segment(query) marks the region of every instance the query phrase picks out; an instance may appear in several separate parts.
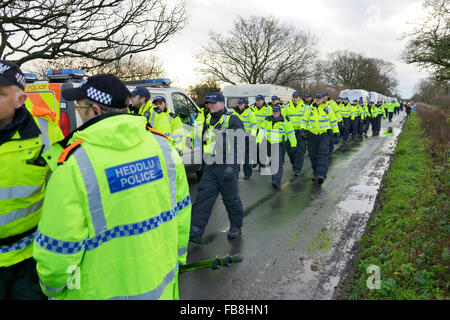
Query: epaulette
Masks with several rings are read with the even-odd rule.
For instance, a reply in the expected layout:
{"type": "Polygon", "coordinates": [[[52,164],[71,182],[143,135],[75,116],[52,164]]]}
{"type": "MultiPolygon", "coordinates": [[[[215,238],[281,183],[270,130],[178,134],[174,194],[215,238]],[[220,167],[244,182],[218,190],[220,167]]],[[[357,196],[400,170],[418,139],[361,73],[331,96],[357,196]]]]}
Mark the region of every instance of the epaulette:
{"type": "Polygon", "coordinates": [[[172,118],[176,118],[178,116],[174,113],[170,112],[169,114],[172,118]]]}
{"type": "Polygon", "coordinates": [[[75,141],[64,149],[60,155],[57,162],[57,165],[60,165],[64,163],[76,149],[80,146],[83,141],[84,140],[80,139],[75,141]]]}

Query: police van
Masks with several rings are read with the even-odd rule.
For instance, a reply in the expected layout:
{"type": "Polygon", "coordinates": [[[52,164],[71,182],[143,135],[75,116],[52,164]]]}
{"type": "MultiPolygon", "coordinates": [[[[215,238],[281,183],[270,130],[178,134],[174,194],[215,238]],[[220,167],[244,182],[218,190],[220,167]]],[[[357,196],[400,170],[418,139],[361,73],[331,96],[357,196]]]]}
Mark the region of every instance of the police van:
{"type": "Polygon", "coordinates": [[[347,89],[340,91],[339,97],[340,96],[344,98],[348,98],[350,103],[352,103],[355,99],[359,101],[361,100],[361,98],[364,103],[369,103],[370,101],[370,95],[368,91],[360,89],[347,89]]]}
{"type": "Polygon", "coordinates": [[[86,74],[83,70],[71,69],[64,69],[62,70],[49,70],[46,75],[49,81],[41,81],[36,74],[28,73],[24,73],[26,82],[25,91],[27,98],[25,105],[30,111],[33,106],[48,108],[56,114],[56,121],[59,125],[65,137],[72,131],[76,129],[82,123],[75,109],[74,101],[66,101],[62,96],[62,90],[69,88],[78,87],[86,74]]]}
{"type": "Polygon", "coordinates": [[[249,105],[254,104],[256,96],[260,95],[264,96],[266,103],[270,102],[272,96],[278,96],[280,99],[282,104],[287,104],[292,98],[292,93],[295,92],[295,89],[288,87],[270,84],[242,84],[238,85],[230,85],[224,86],[223,90],[223,94],[225,98],[225,104],[228,109],[231,109],[237,106],[238,99],[242,97],[243,98],[247,98],[249,105]]]}
{"type": "MultiPolygon", "coordinates": [[[[74,101],[66,101],[62,96],[61,92],[67,88],[79,87],[86,75],[85,71],[76,69],[63,69],[59,70],[49,70],[46,74],[48,80],[39,80],[37,74],[25,73],[26,82],[25,91],[27,98],[25,105],[30,111],[34,105],[48,108],[56,114],[56,120],[65,136],[80,126],[82,121],[75,109],[74,101]]],[[[143,86],[147,87],[151,93],[151,99],[157,96],[164,96],[169,110],[179,116],[183,124],[186,138],[190,136],[190,132],[193,131],[193,124],[200,109],[184,91],[178,88],[170,87],[171,79],[156,79],[128,82],[126,84],[130,92],[137,86],[143,86]]],[[[198,146],[197,148],[189,148],[183,151],[182,158],[188,172],[196,172],[200,170],[201,166],[201,150],[198,146]]]]}

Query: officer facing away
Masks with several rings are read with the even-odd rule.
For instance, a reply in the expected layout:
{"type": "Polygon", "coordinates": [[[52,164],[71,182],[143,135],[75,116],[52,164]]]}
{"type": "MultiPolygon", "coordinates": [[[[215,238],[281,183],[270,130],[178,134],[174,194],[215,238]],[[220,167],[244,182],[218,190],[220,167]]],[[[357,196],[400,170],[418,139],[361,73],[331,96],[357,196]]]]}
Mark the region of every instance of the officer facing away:
{"type": "Polygon", "coordinates": [[[197,244],[201,243],[201,239],[208,221],[215,202],[219,193],[222,195],[223,202],[227,211],[230,224],[228,235],[229,240],[240,236],[243,223],[243,208],[239,193],[238,184],[238,166],[237,159],[238,149],[236,140],[231,141],[230,136],[230,131],[234,131],[237,136],[236,129],[241,129],[244,135],[244,127],[242,121],[235,115],[225,110],[224,96],[219,93],[212,93],[205,96],[206,105],[210,112],[210,117],[206,121],[206,131],[203,139],[206,140],[203,146],[203,151],[205,155],[205,167],[198,188],[197,198],[193,206],[190,236],[190,241],[197,244]],[[221,144],[215,142],[222,140],[221,144]],[[227,159],[232,162],[227,164],[227,159]],[[231,143],[235,145],[231,149],[231,143]],[[217,155],[221,153],[222,157],[217,155]]]}
{"type": "Polygon", "coordinates": [[[33,250],[42,289],[46,295],[62,299],[178,299],[178,269],[186,260],[191,205],[187,180],[182,160],[164,135],[148,127],[146,119],[127,113],[127,106],[130,100],[130,93],[124,84],[113,75],[97,75],[88,78],[80,87],[63,90],[62,95],[68,101],[75,100],[77,110],[84,124],[51,149],[45,156],[53,172],[49,180],[33,250]]]}
{"type": "Polygon", "coordinates": [[[45,298],[40,289],[39,282],[36,272],[36,264],[32,258],[32,243],[39,219],[41,215],[42,203],[46,186],[46,177],[49,171],[41,155],[43,151],[49,149],[50,145],[64,138],[56,122],[56,114],[47,107],[35,105],[29,111],[24,104],[27,97],[24,91],[26,78],[18,66],[0,59],[0,164],[1,168],[0,181],[0,300],[40,300],[45,298]]]}

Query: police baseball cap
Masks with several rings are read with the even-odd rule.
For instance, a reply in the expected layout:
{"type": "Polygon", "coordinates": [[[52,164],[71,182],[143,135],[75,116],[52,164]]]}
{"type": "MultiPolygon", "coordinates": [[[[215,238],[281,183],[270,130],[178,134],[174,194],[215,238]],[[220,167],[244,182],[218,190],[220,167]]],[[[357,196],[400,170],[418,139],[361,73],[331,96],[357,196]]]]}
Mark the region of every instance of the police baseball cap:
{"type": "Polygon", "coordinates": [[[166,101],[164,97],[162,96],[156,96],[153,101],[153,103],[158,102],[156,101],[161,101],[165,103],[166,103],[166,101]]]}
{"type": "Polygon", "coordinates": [[[354,101],[358,102],[358,99],[354,99],[353,102],[356,102],[354,101]]]}
{"type": "Polygon", "coordinates": [[[292,97],[300,97],[301,96],[299,92],[295,91],[294,93],[293,91],[292,97]]]}
{"type": "Polygon", "coordinates": [[[272,108],[273,112],[281,112],[281,107],[278,105],[273,105],[272,108]]]}
{"type": "Polygon", "coordinates": [[[349,98],[348,97],[344,97],[343,100],[349,100],[349,98]]]}
{"type": "Polygon", "coordinates": [[[80,87],[62,90],[62,95],[65,100],[71,101],[85,99],[89,99],[110,108],[123,109],[127,107],[126,101],[131,95],[131,94],[125,85],[116,76],[109,74],[100,74],[88,78],[81,83],[80,87]]]}
{"type": "Polygon", "coordinates": [[[209,94],[205,96],[205,103],[215,103],[219,101],[222,102],[226,101],[225,100],[223,95],[217,92],[215,92],[210,94],[209,94]]]}
{"type": "Polygon", "coordinates": [[[256,100],[265,100],[263,96],[261,95],[257,95],[255,99],[256,100]]]}
{"type": "Polygon", "coordinates": [[[238,100],[238,104],[245,104],[246,103],[246,99],[244,98],[239,98],[238,100]]]}
{"type": "Polygon", "coordinates": [[[148,89],[144,87],[137,87],[131,92],[131,96],[137,96],[137,95],[147,98],[145,99],[150,99],[151,95],[148,89]]]}
{"type": "Polygon", "coordinates": [[[315,98],[323,98],[323,95],[319,93],[315,95],[315,98]]]}
{"type": "Polygon", "coordinates": [[[0,60],[0,85],[8,86],[13,85],[17,86],[23,90],[25,89],[25,77],[23,73],[19,67],[15,64],[4,60],[0,60]]]}
{"type": "Polygon", "coordinates": [[[279,100],[281,100],[276,96],[272,96],[271,99],[272,101],[279,100]]]}
{"type": "Polygon", "coordinates": [[[329,92],[326,92],[322,93],[322,95],[323,97],[328,96],[329,96],[328,93],[329,92]]]}
{"type": "Polygon", "coordinates": [[[306,93],[305,98],[312,98],[312,95],[311,94],[307,94],[306,93]]]}

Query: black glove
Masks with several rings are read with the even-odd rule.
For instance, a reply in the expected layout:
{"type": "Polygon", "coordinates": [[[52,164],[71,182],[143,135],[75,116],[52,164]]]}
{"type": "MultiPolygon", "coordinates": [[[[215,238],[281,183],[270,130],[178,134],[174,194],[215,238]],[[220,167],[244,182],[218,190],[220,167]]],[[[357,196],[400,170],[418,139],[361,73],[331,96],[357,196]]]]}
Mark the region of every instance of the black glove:
{"type": "Polygon", "coordinates": [[[307,134],[305,130],[303,129],[301,129],[300,132],[301,138],[305,140],[307,139],[307,134]]]}
{"type": "Polygon", "coordinates": [[[231,181],[233,175],[233,171],[234,171],[233,167],[227,167],[224,171],[223,181],[226,182],[231,181]]]}
{"type": "Polygon", "coordinates": [[[331,138],[333,135],[333,133],[332,129],[328,129],[327,132],[327,133],[331,138]]]}
{"type": "Polygon", "coordinates": [[[338,144],[339,142],[339,135],[340,137],[339,133],[335,133],[334,136],[334,144],[338,144]]]}

